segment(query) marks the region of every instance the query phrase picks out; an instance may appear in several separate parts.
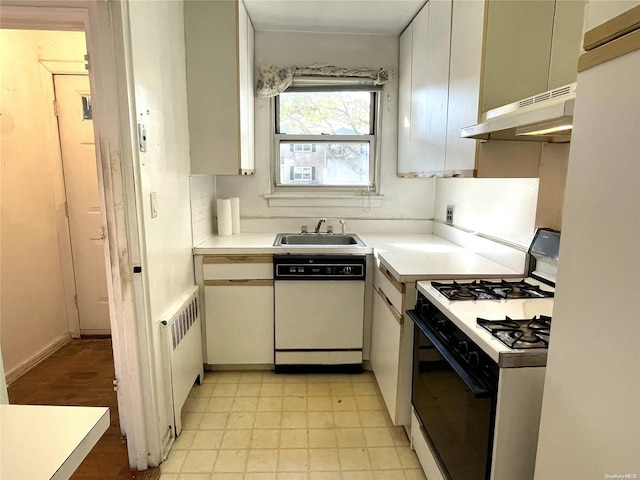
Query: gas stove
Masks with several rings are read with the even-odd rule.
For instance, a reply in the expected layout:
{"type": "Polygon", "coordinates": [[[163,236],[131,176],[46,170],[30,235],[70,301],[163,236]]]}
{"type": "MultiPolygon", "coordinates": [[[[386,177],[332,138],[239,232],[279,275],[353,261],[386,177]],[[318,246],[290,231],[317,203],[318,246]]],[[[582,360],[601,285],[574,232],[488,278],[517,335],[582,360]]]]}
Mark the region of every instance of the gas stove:
{"type": "Polygon", "coordinates": [[[433,478],[470,479],[533,479],[535,457],[554,298],[554,289],[558,260],[559,232],[539,228],[529,250],[532,258],[528,277],[516,279],[479,279],[471,281],[417,282],[417,305],[407,313],[414,323],[412,440],[423,464],[436,474],[433,478]],[[461,424],[474,430],[474,436],[454,441],[461,424]],[[442,411],[453,412],[454,421],[443,420],[442,411]]]}
{"type": "Polygon", "coordinates": [[[451,303],[461,301],[498,300],[500,306],[495,309],[496,313],[486,318],[477,317],[477,323],[508,347],[514,349],[548,348],[551,316],[539,314],[530,318],[522,319],[513,319],[506,313],[502,316],[506,303],[516,301],[510,305],[518,305],[519,300],[550,299],[554,298],[554,292],[550,287],[536,283],[531,279],[519,279],[517,280],[476,280],[469,282],[431,282],[431,286],[451,303]]]}

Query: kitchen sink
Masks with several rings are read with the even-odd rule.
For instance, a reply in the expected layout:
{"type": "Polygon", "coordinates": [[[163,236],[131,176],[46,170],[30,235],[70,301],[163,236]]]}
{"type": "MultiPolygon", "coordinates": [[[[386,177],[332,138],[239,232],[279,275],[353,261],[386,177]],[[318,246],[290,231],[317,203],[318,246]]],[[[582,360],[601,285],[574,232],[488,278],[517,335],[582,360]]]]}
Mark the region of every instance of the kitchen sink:
{"type": "Polygon", "coordinates": [[[309,233],[305,234],[297,233],[293,234],[289,233],[281,233],[276,236],[274,246],[335,246],[344,247],[346,246],[361,247],[365,246],[361,239],[354,234],[343,234],[309,233]]]}

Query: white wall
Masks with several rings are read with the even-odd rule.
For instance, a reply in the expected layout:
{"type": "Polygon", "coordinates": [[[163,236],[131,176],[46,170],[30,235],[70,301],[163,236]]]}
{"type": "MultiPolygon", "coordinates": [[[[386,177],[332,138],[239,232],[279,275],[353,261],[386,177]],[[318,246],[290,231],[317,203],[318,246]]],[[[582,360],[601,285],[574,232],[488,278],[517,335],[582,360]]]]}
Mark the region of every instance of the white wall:
{"type": "Polygon", "coordinates": [[[446,208],[449,204],[454,206],[453,226],[502,240],[525,247],[529,246],[535,230],[536,207],[539,182],[537,178],[508,179],[504,178],[437,178],[435,205],[435,219],[443,223],[446,219],[446,208]]]}
{"type": "Polygon", "coordinates": [[[640,165],[638,161],[640,121],[640,50],[578,74],[579,93],[576,99],[563,217],[563,227],[558,275],[545,383],[535,480],[568,479],[637,478],[640,474],[640,333],[640,217],[637,212],[640,201],[640,165]]]}
{"type": "Polygon", "coordinates": [[[194,285],[193,268],[191,253],[191,234],[189,180],[190,166],[186,97],[186,77],[182,2],[170,1],[131,1],[130,15],[133,68],[133,79],[135,86],[135,104],[138,122],[147,125],[147,151],[139,153],[142,188],[141,196],[144,210],[144,230],[147,258],[147,272],[151,301],[151,314],[158,322],[171,305],[194,285]],[[150,195],[153,191],[157,193],[158,215],[152,219],[150,195]]]}
{"type": "Polygon", "coordinates": [[[141,189],[139,199],[142,203],[142,216],[140,220],[144,240],[143,263],[148,294],[149,323],[146,327],[146,338],[142,339],[150,356],[143,358],[142,368],[150,369],[155,398],[149,400],[154,407],[155,421],[153,426],[158,443],[149,448],[154,454],[148,458],[153,466],[158,460],[155,456],[158,447],[165,448],[168,434],[166,425],[173,424],[169,417],[171,410],[165,401],[167,385],[162,366],[162,342],[160,322],[170,318],[179,301],[195,284],[191,249],[192,245],[189,182],[190,166],[187,112],[183,6],[181,1],[151,1],[129,1],[128,8],[132,61],[132,78],[134,86],[136,116],[137,122],[145,124],[147,133],[147,151],[138,154],[141,189]],[[157,193],[157,216],[152,218],[150,194],[157,193]]]}
{"type": "Polygon", "coordinates": [[[193,243],[194,247],[204,241],[216,231],[214,219],[215,215],[216,177],[211,175],[191,175],[190,180],[191,210],[192,233],[193,243]]]}
{"type": "Polygon", "coordinates": [[[491,141],[480,144],[480,159],[478,163],[478,177],[485,178],[539,178],[539,188],[536,221],[536,226],[552,228],[558,230],[562,230],[562,212],[570,143],[553,143],[499,141],[491,141]]]}
{"type": "Polygon", "coordinates": [[[1,268],[1,301],[0,334],[5,370],[9,376],[53,346],[69,338],[65,294],[62,266],[61,244],[68,242],[64,209],[64,188],[56,119],[53,113],[53,86],[51,73],[38,62],[42,60],[71,61],[83,62],[86,50],[83,32],[0,30],[2,88],[0,102],[1,140],[1,203],[2,207],[1,268]]]}
{"type": "Polygon", "coordinates": [[[240,196],[241,200],[241,217],[246,218],[295,217],[328,217],[374,219],[390,218],[409,219],[431,219],[433,212],[434,179],[400,179],[396,177],[397,139],[397,84],[398,38],[394,36],[299,33],[255,32],[255,64],[264,63],[287,66],[323,63],[346,67],[387,67],[396,69],[396,75],[393,81],[385,85],[382,97],[381,118],[382,122],[380,192],[385,197],[381,207],[366,208],[366,204],[353,207],[325,207],[320,199],[314,207],[269,207],[264,195],[271,192],[270,165],[272,146],[272,100],[256,99],[256,175],[251,177],[217,176],[217,190],[220,197],[240,196]]]}

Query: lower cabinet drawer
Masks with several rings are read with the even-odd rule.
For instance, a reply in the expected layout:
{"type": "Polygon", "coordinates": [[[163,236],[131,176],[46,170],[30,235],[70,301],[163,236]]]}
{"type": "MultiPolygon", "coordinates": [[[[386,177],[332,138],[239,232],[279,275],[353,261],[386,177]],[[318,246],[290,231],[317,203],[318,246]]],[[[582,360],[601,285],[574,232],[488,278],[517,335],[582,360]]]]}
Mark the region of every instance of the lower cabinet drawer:
{"type": "Polygon", "coordinates": [[[203,257],[203,280],[210,280],[249,279],[273,279],[273,257],[270,255],[250,255],[246,256],[238,255],[209,255],[203,257]]]}
{"type": "Polygon", "coordinates": [[[403,313],[403,295],[405,291],[405,286],[397,281],[386,268],[384,265],[380,264],[379,268],[375,272],[375,279],[374,286],[377,288],[382,290],[398,312],[403,313]]]}

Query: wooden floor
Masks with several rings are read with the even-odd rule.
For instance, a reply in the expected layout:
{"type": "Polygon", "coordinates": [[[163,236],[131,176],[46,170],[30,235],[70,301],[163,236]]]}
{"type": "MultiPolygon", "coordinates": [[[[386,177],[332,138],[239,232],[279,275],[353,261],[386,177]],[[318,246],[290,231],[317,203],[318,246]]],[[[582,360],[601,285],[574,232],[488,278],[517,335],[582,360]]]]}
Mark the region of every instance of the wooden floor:
{"type": "Polygon", "coordinates": [[[116,395],[113,389],[114,369],[111,339],[87,339],[85,340],[73,340],[10,385],[8,389],[10,404],[32,404],[94,406],[105,406],[110,408],[111,418],[111,425],[72,477],[73,480],[119,480],[123,479],[152,480],[159,478],[159,469],[151,469],[144,472],[129,471],[126,438],[121,437],[116,395]]]}

